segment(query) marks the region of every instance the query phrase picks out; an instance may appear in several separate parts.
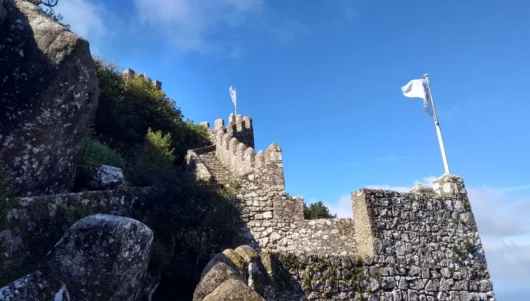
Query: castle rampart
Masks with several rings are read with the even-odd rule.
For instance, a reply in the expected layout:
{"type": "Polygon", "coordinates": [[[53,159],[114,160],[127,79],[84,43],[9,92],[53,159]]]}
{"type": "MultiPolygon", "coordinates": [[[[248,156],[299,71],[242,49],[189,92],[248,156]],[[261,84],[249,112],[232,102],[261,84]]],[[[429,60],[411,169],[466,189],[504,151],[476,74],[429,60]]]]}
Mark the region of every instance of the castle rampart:
{"type": "Polygon", "coordinates": [[[135,74],[137,73],[133,70],[129,68],[125,70],[123,75],[126,80],[131,78],[138,77],[145,78],[149,80],[155,88],[155,89],[160,90],[162,89],[162,82],[161,82],[157,80],[152,80],[145,75],[145,73],[143,74],[135,74]]]}
{"type": "MultiPolygon", "coordinates": [[[[434,181],[433,186],[417,185],[408,194],[385,190],[362,189],[352,193],[352,206],[354,219],[333,219],[305,220],[303,214],[303,199],[299,197],[289,197],[285,192],[282,149],[273,142],[266,151],[254,152],[254,137],[251,118],[232,115],[225,129],[223,119],[215,120],[214,129],[209,129],[213,145],[196,151],[200,153],[211,152],[218,162],[229,170],[240,210],[244,224],[241,242],[252,246],[258,250],[266,250],[294,256],[289,262],[299,262],[293,267],[289,267],[291,275],[301,283],[311,283],[304,287],[304,293],[310,300],[355,299],[361,296],[383,300],[494,300],[493,288],[489,276],[484,252],[469,202],[463,180],[457,176],[446,174],[434,181]],[[341,281],[341,285],[330,285],[328,281],[341,281]],[[321,270],[318,274],[312,274],[315,265],[321,270]],[[352,271],[360,272],[360,276],[351,276],[352,271]],[[310,262],[306,256],[312,256],[310,262]]],[[[191,156],[198,164],[197,171],[207,175],[208,164],[201,164],[200,155],[191,156]]],[[[202,124],[209,128],[208,123],[202,124]]]]}

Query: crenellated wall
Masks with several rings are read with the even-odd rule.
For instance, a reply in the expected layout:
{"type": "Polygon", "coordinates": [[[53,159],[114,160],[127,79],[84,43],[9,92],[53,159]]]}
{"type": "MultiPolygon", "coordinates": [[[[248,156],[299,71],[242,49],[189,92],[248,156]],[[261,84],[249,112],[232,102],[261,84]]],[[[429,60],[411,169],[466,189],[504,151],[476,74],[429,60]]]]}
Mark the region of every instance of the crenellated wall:
{"type": "Polygon", "coordinates": [[[162,82],[161,82],[157,80],[152,80],[145,75],[145,73],[143,74],[136,74],[135,71],[129,68],[125,70],[123,76],[124,74],[125,79],[134,78],[132,77],[138,76],[136,77],[146,78],[151,81],[152,85],[158,90],[161,90],[162,88],[162,82]]]}
{"type": "Polygon", "coordinates": [[[250,245],[257,250],[264,250],[278,254],[292,277],[300,284],[306,300],[360,300],[361,296],[368,300],[495,300],[492,284],[489,277],[485,255],[463,181],[460,177],[446,174],[434,181],[433,186],[417,185],[408,193],[399,193],[395,191],[362,189],[351,194],[354,219],[333,219],[305,220],[303,213],[303,198],[286,195],[281,148],[273,142],[266,151],[256,152],[245,143],[253,143],[252,125],[249,118],[231,116],[229,125],[226,129],[222,120],[217,120],[214,129],[210,131],[213,145],[190,153],[190,163],[199,173],[211,177],[208,171],[209,166],[202,163],[200,154],[209,153],[228,169],[232,177],[230,187],[234,188],[243,223],[241,243],[250,245]]]}
{"type": "MultiPolygon", "coordinates": [[[[214,129],[209,128],[209,124],[205,122],[200,124],[209,129],[215,152],[215,156],[221,164],[229,170],[232,176],[232,181],[238,189],[236,194],[245,226],[242,232],[242,242],[258,248],[265,248],[273,250],[291,251],[297,253],[350,255],[355,253],[355,245],[353,223],[352,219],[329,219],[306,221],[303,215],[303,199],[299,197],[290,197],[286,194],[281,147],[273,143],[264,151],[255,152],[254,148],[248,145],[254,145],[254,138],[251,118],[230,114],[228,126],[224,127],[223,119],[215,120],[214,129]],[[322,244],[321,240],[325,240],[328,244],[322,244]]],[[[208,171],[208,167],[202,162],[200,155],[209,152],[213,152],[212,147],[188,151],[188,164],[195,169],[197,177],[207,181],[213,176],[208,171]]]]}

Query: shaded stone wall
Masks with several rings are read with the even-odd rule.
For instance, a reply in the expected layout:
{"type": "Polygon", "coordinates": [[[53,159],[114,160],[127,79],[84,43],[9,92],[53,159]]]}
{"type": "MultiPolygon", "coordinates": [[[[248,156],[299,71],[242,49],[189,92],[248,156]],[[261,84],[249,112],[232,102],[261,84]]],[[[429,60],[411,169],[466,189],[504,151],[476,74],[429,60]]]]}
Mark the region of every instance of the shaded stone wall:
{"type": "Polygon", "coordinates": [[[144,201],[149,192],[149,188],[130,188],[126,189],[63,194],[44,196],[17,198],[13,198],[0,201],[0,266],[0,286],[14,279],[18,276],[24,276],[35,268],[36,260],[41,259],[47,253],[70,226],[82,217],[97,213],[102,213],[129,216],[140,216],[144,201]]]}
{"type": "MultiPolygon", "coordinates": [[[[292,251],[297,253],[322,254],[355,254],[354,225],[352,219],[338,219],[306,221],[303,216],[303,198],[288,197],[285,191],[285,185],[282,152],[282,148],[273,142],[265,151],[255,152],[252,123],[250,117],[235,116],[231,114],[226,129],[222,119],[216,120],[213,130],[209,129],[212,140],[215,147],[215,156],[231,173],[233,177],[231,186],[235,191],[242,217],[245,224],[242,228],[242,243],[251,245],[257,249],[263,248],[273,250],[292,251]],[[322,239],[327,244],[321,244],[322,239]]],[[[206,180],[211,177],[205,165],[201,163],[197,153],[213,151],[210,147],[188,152],[189,164],[195,169],[198,177],[206,180]]],[[[202,125],[208,128],[208,123],[204,122],[202,125]]]]}
{"type": "MultiPolygon", "coordinates": [[[[302,291],[301,300],[463,300],[495,300],[492,283],[487,268],[487,264],[484,252],[462,179],[451,175],[444,175],[435,181],[434,188],[424,186],[421,193],[399,193],[395,191],[363,189],[352,193],[352,201],[354,212],[356,256],[336,256],[333,251],[326,254],[310,255],[290,249],[286,249],[273,253],[272,262],[274,260],[280,277],[282,270],[288,274],[286,278],[296,280],[288,284],[296,288],[298,283],[302,291]]],[[[317,220],[308,222],[318,225],[334,227],[332,220],[322,222],[317,220]]],[[[284,239],[291,239],[302,230],[299,228],[293,231],[293,235],[284,239]]],[[[319,241],[323,245],[333,245],[323,239],[319,241]]]]}

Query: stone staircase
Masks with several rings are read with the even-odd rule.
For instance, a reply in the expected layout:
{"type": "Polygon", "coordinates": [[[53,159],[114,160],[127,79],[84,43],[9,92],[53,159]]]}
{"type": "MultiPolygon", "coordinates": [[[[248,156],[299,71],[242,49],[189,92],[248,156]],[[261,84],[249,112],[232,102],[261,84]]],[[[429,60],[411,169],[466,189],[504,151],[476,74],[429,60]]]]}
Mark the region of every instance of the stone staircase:
{"type": "Polygon", "coordinates": [[[231,181],[232,177],[229,170],[215,157],[215,151],[199,155],[199,157],[213,177],[214,182],[218,184],[224,185],[228,185],[231,181]]]}

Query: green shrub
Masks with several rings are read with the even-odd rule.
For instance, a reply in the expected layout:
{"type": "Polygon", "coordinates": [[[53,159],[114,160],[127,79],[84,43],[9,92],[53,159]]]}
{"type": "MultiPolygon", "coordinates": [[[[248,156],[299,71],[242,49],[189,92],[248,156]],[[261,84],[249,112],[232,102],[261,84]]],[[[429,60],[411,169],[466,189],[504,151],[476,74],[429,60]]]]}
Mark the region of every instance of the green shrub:
{"type": "Polygon", "coordinates": [[[155,131],[159,131],[170,134],[172,138],[172,146],[177,164],[183,165],[185,156],[188,149],[205,146],[209,143],[206,130],[190,121],[184,121],[181,110],[175,104],[164,92],[155,88],[149,79],[140,77],[125,79],[114,64],[108,64],[100,59],[96,59],[100,92],[99,104],[97,109],[94,128],[98,137],[106,144],[123,151],[127,158],[135,147],[142,145],[149,128],[155,131]]]}
{"type": "Polygon", "coordinates": [[[304,203],[304,218],[307,219],[315,219],[332,218],[336,218],[336,213],[334,216],[330,213],[328,208],[320,201],[319,202],[313,203],[308,206],[304,203]]]}
{"type": "Polygon", "coordinates": [[[82,160],[83,163],[100,165],[100,164],[113,166],[117,167],[122,168],[124,164],[122,157],[119,153],[110,149],[98,141],[93,139],[89,139],[86,143],[82,160]]]}
{"type": "Polygon", "coordinates": [[[163,136],[161,131],[153,132],[149,127],[143,145],[135,148],[132,155],[126,165],[125,174],[126,172],[126,177],[132,185],[139,186],[145,186],[152,185],[153,178],[162,171],[171,167],[175,159],[174,150],[172,147],[172,142],[171,135],[168,133],[163,136]]]}
{"type": "Polygon", "coordinates": [[[211,254],[215,254],[227,248],[232,248],[236,246],[235,242],[241,221],[232,196],[208,184],[196,182],[194,177],[183,168],[174,167],[157,174],[153,186],[153,193],[145,209],[150,213],[149,217],[145,222],[153,231],[157,241],[165,247],[157,247],[157,255],[152,260],[151,266],[163,270],[162,281],[154,300],[167,300],[194,294],[193,290],[200,278],[201,272],[210,259],[211,254]],[[172,254],[170,262],[167,262],[167,254],[172,254]]]}

